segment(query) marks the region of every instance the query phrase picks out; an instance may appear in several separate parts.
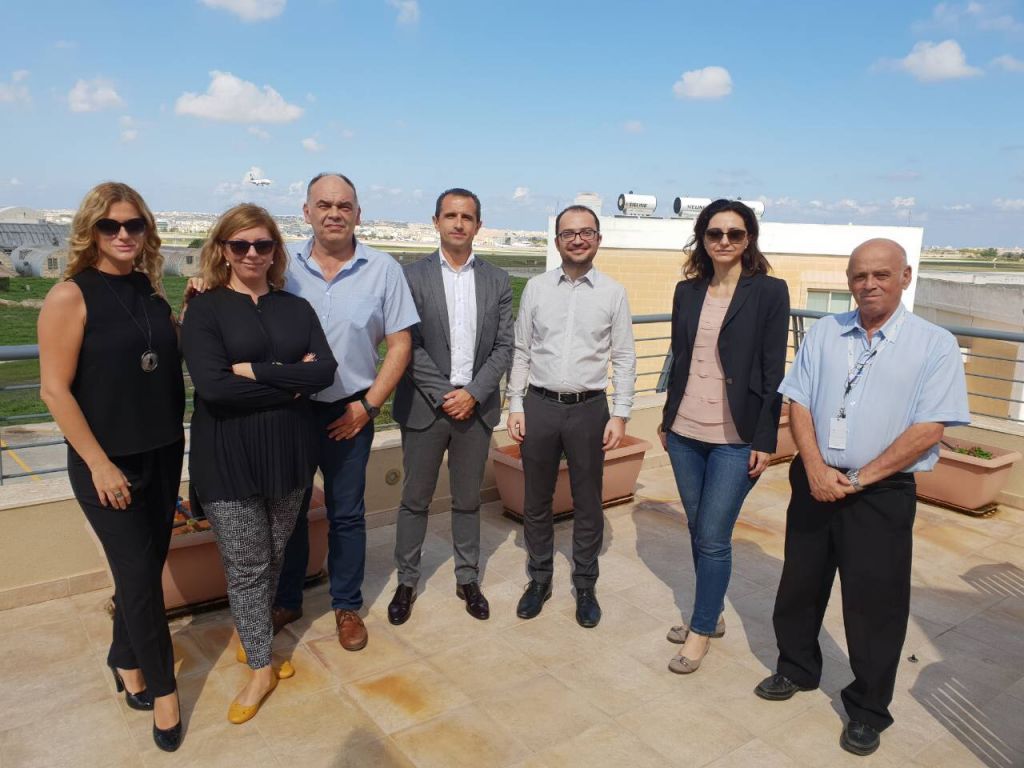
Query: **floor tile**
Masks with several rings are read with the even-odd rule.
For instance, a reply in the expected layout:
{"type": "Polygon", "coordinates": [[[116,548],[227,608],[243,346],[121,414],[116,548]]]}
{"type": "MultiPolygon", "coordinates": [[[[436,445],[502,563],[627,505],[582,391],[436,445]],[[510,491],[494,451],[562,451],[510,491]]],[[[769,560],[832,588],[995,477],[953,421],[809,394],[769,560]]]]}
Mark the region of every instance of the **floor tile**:
{"type": "Polygon", "coordinates": [[[392,738],[405,755],[419,768],[477,768],[481,766],[492,766],[496,768],[509,765],[522,759],[530,753],[521,746],[484,712],[473,704],[444,714],[422,724],[394,734],[392,738]]]}
{"type": "Polygon", "coordinates": [[[345,690],[377,724],[384,732],[391,733],[425,721],[449,710],[469,704],[469,697],[442,674],[424,662],[418,661],[382,673],[346,684],[345,690]]]}

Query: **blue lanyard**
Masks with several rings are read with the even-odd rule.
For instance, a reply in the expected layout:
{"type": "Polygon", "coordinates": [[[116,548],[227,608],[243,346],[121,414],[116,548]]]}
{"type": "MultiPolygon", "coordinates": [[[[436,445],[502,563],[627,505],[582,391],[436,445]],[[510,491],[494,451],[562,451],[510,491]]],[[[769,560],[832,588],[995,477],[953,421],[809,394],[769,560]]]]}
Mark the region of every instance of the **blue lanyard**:
{"type": "Polygon", "coordinates": [[[845,405],[847,398],[860,379],[866,368],[889,341],[895,339],[906,317],[906,311],[904,307],[892,330],[872,349],[863,350],[855,363],[853,359],[854,351],[854,341],[852,337],[848,338],[848,357],[849,367],[841,403],[837,416],[841,419],[846,419],[845,405]]]}

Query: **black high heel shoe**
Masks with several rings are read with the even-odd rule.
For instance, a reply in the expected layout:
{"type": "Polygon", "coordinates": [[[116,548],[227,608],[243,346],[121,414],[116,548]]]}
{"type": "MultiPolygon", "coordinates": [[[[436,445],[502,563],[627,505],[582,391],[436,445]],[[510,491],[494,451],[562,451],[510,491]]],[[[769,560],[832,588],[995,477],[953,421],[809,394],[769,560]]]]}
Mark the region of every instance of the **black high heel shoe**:
{"type": "Polygon", "coordinates": [[[126,688],[120,674],[115,667],[111,666],[110,668],[115,681],[116,691],[119,693],[124,692],[126,704],[133,709],[143,711],[148,711],[153,709],[153,697],[144,689],[137,693],[131,693],[126,688]]]}
{"type": "MultiPolygon", "coordinates": [[[[166,752],[174,752],[179,748],[182,738],[182,725],[180,713],[180,697],[179,700],[179,720],[177,724],[167,729],[161,729],[157,727],[154,719],[153,732],[153,740],[157,747],[166,752]]],[[[177,698],[177,690],[175,693],[177,698]]]]}

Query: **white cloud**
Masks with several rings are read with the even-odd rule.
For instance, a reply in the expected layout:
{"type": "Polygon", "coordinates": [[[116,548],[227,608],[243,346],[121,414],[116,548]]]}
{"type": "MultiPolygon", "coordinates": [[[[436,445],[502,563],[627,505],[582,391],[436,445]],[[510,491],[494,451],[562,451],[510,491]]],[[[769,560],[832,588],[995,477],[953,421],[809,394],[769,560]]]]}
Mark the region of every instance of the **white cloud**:
{"type": "Polygon", "coordinates": [[[30,100],[29,88],[25,83],[29,75],[29,71],[24,69],[20,69],[12,72],[9,83],[0,82],[0,103],[28,103],[30,100]]]}
{"type": "Polygon", "coordinates": [[[910,169],[904,169],[882,174],[880,178],[893,182],[912,182],[920,180],[922,176],[920,172],[910,169]]]}
{"type": "Polygon", "coordinates": [[[92,112],[121,105],[123,101],[116,91],[112,82],[104,78],[96,78],[89,81],[80,78],[68,94],[68,102],[70,110],[74,112],[92,112]]]}
{"type": "Polygon", "coordinates": [[[139,133],[134,120],[131,116],[124,115],[120,118],[119,123],[121,127],[120,139],[124,143],[130,143],[138,138],[139,133]]]}
{"type": "Polygon", "coordinates": [[[411,191],[411,196],[413,200],[421,200],[424,195],[423,189],[415,189],[411,191]]]}
{"type": "Polygon", "coordinates": [[[890,202],[893,208],[898,209],[909,209],[916,206],[916,198],[912,196],[908,196],[906,197],[894,197],[890,202]]]}
{"type": "Polygon", "coordinates": [[[295,181],[289,184],[287,188],[287,194],[290,196],[304,196],[306,191],[307,182],[295,181]]]}
{"type": "Polygon", "coordinates": [[[965,3],[940,2],[936,5],[929,20],[916,23],[913,27],[918,31],[933,29],[956,30],[975,29],[986,32],[1017,32],[1024,29],[1024,25],[1008,13],[1003,12],[1006,2],[977,2],[973,0],[965,3]]]}
{"type": "Polygon", "coordinates": [[[257,126],[250,126],[246,129],[248,133],[264,141],[268,140],[272,137],[269,132],[257,126]]]}
{"type": "Polygon", "coordinates": [[[1024,211],[1024,199],[1006,199],[998,198],[993,201],[994,206],[1001,211],[1013,212],[1024,211]]]}
{"type": "Polygon", "coordinates": [[[12,186],[19,186],[23,183],[16,177],[12,177],[8,183],[12,186]]]}
{"type": "Polygon", "coordinates": [[[896,62],[896,67],[907,72],[921,82],[931,82],[976,76],[981,74],[981,70],[967,64],[964,52],[955,40],[949,39],[937,44],[930,41],[923,41],[915,44],[910,54],[896,62]]]}
{"type": "Polygon", "coordinates": [[[1020,73],[1024,73],[1024,61],[1018,59],[1011,55],[1002,55],[993,60],[992,64],[1008,72],[1020,73]]]}
{"type": "Polygon", "coordinates": [[[630,120],[625,122],[623,128],[626,133],[631,134],[641,134],[644,130],[644,126],[642,122],[638,120],[630,120]]]}
{"type": "Polygon", "coordinates": [[[407,25],[414,25],[418,23],[420,16],[419,0],[387,0],[388,5],[398,10],[397,23],[407,25]]]}
{"type": "Polygon", "coordinates": [[[350,140],[354,138],[356,134],[353,130],[349,129],[344,129],[340,132],[343,139],[350,140]]]}
{"type": "Polygon", "coordinates": [[[287,0],[200,0],[205,6],[212,8],[223,9],[236,15],[244,21],[261,21],[276,17],[282,13],[285,8],[287,0]]]}
{"type": "Polygon", "coordinates": [[[273,88],[268,85],[261,88],[230,73],[215,70],[210,72],[211,82],[205,94],[186,92],[176,100],[175,113],[224,122],[261,123],[286,123],[298,119],[303,113],[303,108],[289,103],[273,88]]]}
{"type": "Polygon", "coordinates": [[[301,143],[304,149],[314,153],[322,151],[325,147],[314,137],[309,137],[302,139],[301,143]]]}
{"type": "Polygon", "coordinates": [[[973,210],[973,205],[969,203],[964,203],[960,204],[955,204],[947,206],[944,206],[943,210],[951,212],[968,212],[973,210]]]}
{"type": "Polygon", "coordinates": [[[684,72],[681,77],[673,86],[673,90],[677,98],[698,99],[720,99],[732,93],[732,82],[730,74],[725,68],[717,66],[709,66],[701,69],[684,72]]]}
{"type": "Polygon", "coordinates": [[[530,191],[528,187],[522,186],[517,186],[513,192],[512,197],[513,201],[525,201],[529,199],[530,191]]]}

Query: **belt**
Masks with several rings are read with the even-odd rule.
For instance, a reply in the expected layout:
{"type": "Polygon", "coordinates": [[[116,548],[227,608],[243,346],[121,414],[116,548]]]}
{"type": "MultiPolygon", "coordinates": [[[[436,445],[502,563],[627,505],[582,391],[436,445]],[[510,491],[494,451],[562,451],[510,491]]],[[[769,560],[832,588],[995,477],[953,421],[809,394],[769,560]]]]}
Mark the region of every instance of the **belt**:
{"type": "Polygon", "coordinates": [[[529,390],[539,395],[548,399],[555,400],[563,404],[576,404],[600,396],[605,396],[605,390],[591,390],[582,392],[562,393],[553,391],[533,385],[529,385],[529,390]]]}
{"type": "Polygon", "coordinates": [[[330,401],[328,402],[316,400],[310,401],[325,408],[330,407],[343,407],[350,403],[359,401],[364,397],[369,389],[365,389],[348,396],[335,401],[330,401]]]}

